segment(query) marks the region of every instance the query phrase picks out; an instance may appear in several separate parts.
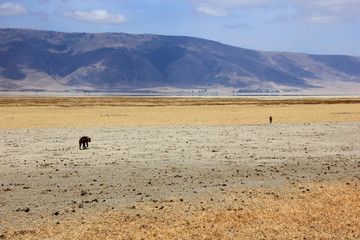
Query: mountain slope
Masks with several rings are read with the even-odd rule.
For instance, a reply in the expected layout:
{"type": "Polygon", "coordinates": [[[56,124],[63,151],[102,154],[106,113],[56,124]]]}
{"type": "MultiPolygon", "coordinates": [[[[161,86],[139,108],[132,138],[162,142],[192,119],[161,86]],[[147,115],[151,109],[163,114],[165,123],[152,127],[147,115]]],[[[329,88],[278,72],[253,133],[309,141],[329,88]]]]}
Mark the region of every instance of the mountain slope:
{"type": "Polygon", "coordinates": [[[297,53],[284,53],[255,51],[227,45],[212,41],[189,37],[164,36],[144,34],[137,35],[118,33],[89,34],[85,33],[68,33],[19,29],[0,29],[0,90],[68,90],[77,89],[82,90],[117,91],[143,89],[169,88],[186,89],[217,88],[229,88],[239,92],[260,92],[293,91],[324,88],[331,85],[337,87],[348,84],[360,84],[360,57],[347,56],[313,55],[297,53]]]}

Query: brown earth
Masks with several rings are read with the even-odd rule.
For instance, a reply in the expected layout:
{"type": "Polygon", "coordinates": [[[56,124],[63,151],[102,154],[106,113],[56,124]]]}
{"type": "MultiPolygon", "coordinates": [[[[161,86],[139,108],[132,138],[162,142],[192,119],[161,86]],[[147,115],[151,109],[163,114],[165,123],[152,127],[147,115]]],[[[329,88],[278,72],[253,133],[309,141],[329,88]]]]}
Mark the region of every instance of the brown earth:
{"type": "Polygon", "coordinates": [[[360,184],[360,99],[288,99],[196,98],[85,98],[0,98],[0,239],[306,239],[360,239],[360,184]],[[79,151],[77,140],[84,135],[89,135],[93,139],[88,149],[79,151]],[[273,118],[273,125],[268,123],[270,114],[273,118]]]}

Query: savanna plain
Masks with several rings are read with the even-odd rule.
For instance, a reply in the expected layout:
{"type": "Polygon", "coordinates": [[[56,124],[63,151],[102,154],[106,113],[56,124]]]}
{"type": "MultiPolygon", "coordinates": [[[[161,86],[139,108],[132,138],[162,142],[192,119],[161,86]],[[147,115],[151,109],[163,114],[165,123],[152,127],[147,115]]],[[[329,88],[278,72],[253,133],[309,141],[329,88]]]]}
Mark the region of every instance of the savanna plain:
{"type": "Polygon", "coordinates": [[[127,97],[1,97],[0,102],[0,239],[360,239],[360,98],[280,98],[189,98],[127,97]],[[92,139],[87,149],[79,149],[79,138],[83,136],[88,136],[92,139]]]}

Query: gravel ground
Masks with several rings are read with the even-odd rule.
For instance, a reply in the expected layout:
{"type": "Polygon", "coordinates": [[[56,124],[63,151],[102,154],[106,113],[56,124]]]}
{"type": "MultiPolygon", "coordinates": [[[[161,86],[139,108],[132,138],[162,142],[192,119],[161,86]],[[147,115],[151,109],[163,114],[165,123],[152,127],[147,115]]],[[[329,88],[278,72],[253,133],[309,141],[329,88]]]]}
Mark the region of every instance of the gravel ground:
{"type": "MultiPolygon", "coordinates": [[[[0,130],[0,234],[14,228],[83,217],[91,210],[100,211],[117,210],[126,211],[138,203],[165,201],[176,199],[183,203],[232,189],[282,185],[313,181],[320,181],[344,177],[360,177],[360,122],[342,122],[340,123],[316,123],[216,126],[109,127],[45,128],[9,130],[0,130]],[[79,150],[78,139],[85,134],[93,139],[88,149],[79,150]]],[[[221,204],[221,199],[214,196],[212,204],[221,204]]]]}

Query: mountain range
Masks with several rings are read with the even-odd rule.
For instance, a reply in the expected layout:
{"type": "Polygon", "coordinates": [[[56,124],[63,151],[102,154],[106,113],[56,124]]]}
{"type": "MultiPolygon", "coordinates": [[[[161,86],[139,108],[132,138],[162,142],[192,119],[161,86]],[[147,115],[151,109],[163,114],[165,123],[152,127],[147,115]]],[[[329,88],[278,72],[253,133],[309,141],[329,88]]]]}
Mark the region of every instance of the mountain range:
{"type": "Polygon", "coordinates": [[[220,92],[226,90],[234,94],[243,93],[309,92],[354,93],[360,92],[360,57],[339,55],[318,55],[301,53],[273,52],[258,51],[236,47],[209,40],[183,36],[167,36],[147,34],[105,33],[70,33],[24,29],[0,29],[0,91],[101,91],[124,92],[179,92],[183,91],[200,92],[220,92]]]}

